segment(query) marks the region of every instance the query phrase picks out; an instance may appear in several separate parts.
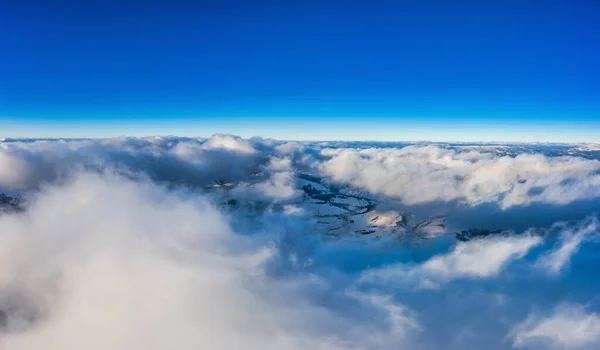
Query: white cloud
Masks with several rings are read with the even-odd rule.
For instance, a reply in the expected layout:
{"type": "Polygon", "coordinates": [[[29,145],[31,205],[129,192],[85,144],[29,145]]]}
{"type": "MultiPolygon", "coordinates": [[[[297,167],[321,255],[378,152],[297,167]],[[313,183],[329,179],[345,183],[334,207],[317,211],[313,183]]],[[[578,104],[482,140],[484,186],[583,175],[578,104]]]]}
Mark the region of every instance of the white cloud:
{"type": "MultiPolygon", "coordinates": [[[[49,187],[35,199],[25,214],[0,215],[0,310],[8,331],[0,336],[1,347],[13,350],[56,349],[163,350],[175,346],[179,349],[348,349],[395,348],[406,341],[400,333],[399,312],[406,309],[388,300],[384,303],[345,296],[390,320],[392,328],[375,326],[341,316],[335,310],[314,302],[304,291],[328,287],[326,282],[316,285],[308,280],[277,280],[265,274],[264,265],[278,253],[260,240],[249,240],[234,233],[223,216],[200,198],[184,192],[174,193],[148,182],[135,182],[107,174],[77,174],[63,186],[49,187]]],[[[403,316],[409,334],[415,323],[407,316],[403,316]]]]}
{"type": "Polygon", "coordinates": [[[283,155],[292,154],[297,151],[301,151],[303,150],[303,146],[302,145],[297,143],[298,142],[286,142],[275,147],[275,150],[279,153],[283,155]]]}
{"type": "MultiPolygon", "coordinates": [[[[292,174],[298,171],[319,172],[337,182],[398,199],[409,205],[437,202],[458,202],[473,206],[485,203],[496,203],[503,209],[537,203],[564,205],[580,200],[600,198],[600,161],[572,157],[549,157],[537,154],[521,154],[515,157],[498,156],[494,153],[474,150],[458,150],[432,146],[410,146],[402,148],[328,148],[320,150],[320,146],[279,142],[259,139],[245,140],[235,136],[218,134],[208,139],[177,138],[173,137],[123,138],[92,140],[15,142],[0,142],[0,188],[18,190],[33,188],[44,182],[54,181],[77,167],[100,169],[110,165],[132,173],[144,173],[156,180],[192,186],[209,184],[214,181],[242,181],[261,171],[281,172],[285,169],[292,174]]],[[[284,193],[272,188],[284,182],[284,175],[278,175],[279,179],[273,179],[269,192],[284,193]]]]}
{"type": "Polygon", "coordinates": [[[53,182],[78,169],[92,169],[117,168],[124,172],[149,176],[154,180],[183,185],[195,186],[209,184],[214,181],[242,181],[259,170],[268,158],[259,157],[257,152],[249,141],[228,135],[216,135],[206,141],[197,139],[164,137],[136,138],[119,138],[99,140],[42,141],[24,142],[4,142],[0,144],[0,189],[25,190],[35,188],[45,182],[53,182]]]}
{"type": "Polygon", "coordinates": [[[276,172],[265,182],[257,185],[257,189],[263,194],[269,197],[276,199],[289,199],[294,197],[299,194],[295,187],[295,182],[293,174],[289,172],[276,172]]]}
{"type": "Polygon", "coordinates": [[[567,204],[577,200],[600,197],[600,161],[571,157],[548,157],[537,154],[521,154],[515,157],[503,156],[499,157],[492,153],[472,151],[462,152],[430,145],[430,146],[411,146],[398,149],[393,148],[347,149],[326,149],[321,152],[323,156],[331,158],[322,164],[321,171],[335,181],[366,189],[371,192],[398,198],[407,204],[418,204],[439,201],[447,202],[460,201],[472,206],[484,203],[497,202],[503,209],[534,203],[567,204]]]}
{"type": "Polygon", "coordinates": [[[520,237],[498,238],[479,239],[468,242],[458,243],[449,253],[434,256],[423,263],[411,266],[403,264],[399,264],[369,271],[363,275],[363,280],[368,281],[401,281],[413,283],[422,288],[438,288],[440,284],[459,279],[469,279],[488,278],[497,276],[507,264],[513,260],[522,258],[532,248],[540,244],[542,240],[536,236],[525,235],[520,237]]]}
{"type": "Polygon", "coordinates": [[[266,172],[271,174],[267,180],[256,185],[259,192],[264,195],[273,199],[280,200],[289,200],[289,199],[300,196],[300,191],[297,190],[296,185],[295,176],[290,158],[282,158],[272,157],[266,167],[266,172]]]}
{"type": "Polygon", "coordinates": [[[220,134],[216,134],[206,141],[206,142],[202,144],[202,148],[207,149],[223,149],[243,153],[247,153],[251,154],[257,152],[249,141],[243,139],[237,136],[220,134]]]}
{"type": "Polygon", "coordinates": [[[542,317],[532,314],[522,323],[513,329],[509,337],[513,339],[513,348],[520,348],[527,347],[530,348],[538,348],[542,345],[544,348],[559,349],[597,349],[600,345],[600,316],[596,313],[588,313],[582,305],[562,304],[555,308],[554,313],[546,317],[542,317]]]}
{"type": "Polygon", "coordinates": [[[14,152],[9,152],[0,148],[0,189],[3,188],[10,190],[20,189],[26,187],[32,176],[33,169],[29,162],[19,154],[14,154],[14,152]]]}
{"type": "Polygon", "coordinates": [[[569,263],[571,258],[579,249],[581,245],[592,233],[596,232],[600,229],[600,225],[596,217],[591,217],[578,224],[577,227],[568,227],[564,224],[559,224],[559,228],[561,231],[561,235],[559,243],[555,249],[544,254],[536,262],[536,266],[551,274],[559,274],[569,263]]]}
{"type": "MultiPolygon", "coordinates": [[[[582,285],[587,269],[593,270],[597,260],[585,258],[586,270],[566,269],[574,255],[589,253],[581,244],[595,244],[596,219],[557,224],[543,235],[501,235],[454,245],[454,201],[473,206],[492,202],[505,209],[536,203],[561,205],[597,197],[598,162],[574,157],[549,157],[530,154],[507,158],[490,153],[496,148],[458,151],[438,146],[414,146],[403,149],[338,149],[322,147],[348,147],[345,143],[285,143],[255,138],[248,140],[220,134],[208,139],[163,137],[92,140],[0,142],[0,190],[23,192],[25,212],[0,212],[0,348],[13,350],[54,349],[162,350],[177,345],[177,349],[412,349],[416,350],[482,348],[499,350],[511,345],[501,341],[511,327],[526,318],[524,313],[534,303],[546,315],[545,306],[566,301],[593,305],[599,284],[591,280],[582,285]],[[378,203],[374,211],[345,216],[350,226],[368,220],[373,229],[389,229],[390,235],[366,237],[340,229],[337,237],[330,236],[313,209],[322,206],[321,199],[309,201],[301,195],[299,173],[321,176],[328,196],[364,196],[378,203]],[[398,201],[384,196],[398,198],[409,204],[441,203],[450,213],[436,237],[411,240],[411,220],[430,215],[432,205],[425,205],[410,215],[398,201]],[[530,259],[549,273],[564,272],[558,280],[531,268],[530,259]],[[342,186],[330,186],[329,180],[360,187],[359,191],[342,186]],[[561,233],[555,247],[541,241],[554,242],[556,230],[561,233]],[[396,225],[402,219],[406,229],[396,225]]],[[[536,327],[552,317],[531,316],[535,322],[519,329],[522,347],[536,346],[548,327],[536,327]]],[[[351,198],[334,203],[343,207],[359,201],[351,198]]],[[[560,335],[575,345],[580,336],[560,335]]],[[[595,342],[581,341],[581,347],[595,347],[595,342]]],[[[583,313],[596,321],[596,313],[583,313]]],[[[526,225],[532,221],[520,215],[526,225]]],[[[316,213],[336,215],[325,210],[316,213]]]]}

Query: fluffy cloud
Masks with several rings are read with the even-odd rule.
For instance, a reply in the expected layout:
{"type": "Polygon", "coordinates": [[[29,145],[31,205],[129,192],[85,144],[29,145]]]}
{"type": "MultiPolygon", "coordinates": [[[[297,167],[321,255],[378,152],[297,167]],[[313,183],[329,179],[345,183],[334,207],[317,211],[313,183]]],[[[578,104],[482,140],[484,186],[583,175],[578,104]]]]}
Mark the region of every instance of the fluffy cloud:
{"type": "Polygon", "coordinates": [[[257,188],[258,192],[277,200],[288,200],[295,197],[299,197],[300,193],[296,187],[294,170],[290,159],[286,158],[282,158],[272,157],[266,167],[265,166],[266,173],[271,174],[267,181],[257,184],[257,188]]]}
{"type": "Polygon", "coordinates": [[[27,155],[20,152],[12,151],[5,151],[0,151],[0,183],[4,188],[9,189],[23,188],[28,185],[28,181],[31,179],[33,171],[29,161],[27,161],[27,155]]]}
{"type": "MultiPolygon", "coordinates": [[[[497,154],[498,148],[442,147],[336,143],[289,143],[256,138],[245,140],[231,135],[216,135],[209,139],[172,137],[120,138],[101,140],[29,140],[0,142],[0,192],[21,195],[23,210],[0,210],[0,348],[13,350],[54,349],[162,350],[176,345],[178,349],[412,349],[416,350],[482,348],[498,350],[514,347],[533,348],[595,348],[599,308],[596,301],[600,283],[588,277],[598,268],[596,234],[599,222],[593,217],[575,222],[563,222],[534,229],[457,242],[453,233],[473,226],[458,225],[451,210],[435,226],[437,234],[413,236],[405,233],[418,231],[422,213],[404,211],[403,204],[419,205],[429,219],[441,213],[426,213],[439,201],[446,210],[459,202],[475,212],[485,202],[517,214],[528,225],[534,220],[522,212],[524,206],[545,203],[565,211],[568,203],[597,197],[598,161],[568,156],[553,156],[518,152],[497,154]],[[353,225],[386,231],[382,235],[348,232],[353,225]],[[300,186],[307,183],[324,191],[311,197],[300,186]],[[322,222],[325,216],[337,231],[334,239],[322,222]]],[[[487,212],[479,211],[480,222],[488,220],[487,212]]],[[[555,221],[543,207],[539,214],[555,221]]],[[[586,207],[582,214],[594,214],[586,207]]]]}
{"type": "Polygon", "coordinates": [[[579,249],[582,244],[591,234],[596,233],[600,230],[600,225],[596,217],[590,217],[574,227],[570,227],[564,223],[561,223],[552,228],[551,231],[558,229],[560,232],[560,240],[555,249],[546,253],[537,260],[536,264],[537,266],[551,274],[557,275],[568,265],[571,258],[579,249]]]}
{"type": "Polygon", "coordinates": [[[535,202],[557,204],[567,204],[576,200],[600,197],[600,161],[571,157],[549,157],[538,154],[521,154],[514,157],[508,156],[497,156],[493,153],[473,151],[460,151],[430,145],[422,147],[418,146],[411,146],[398,149],[393,148],[375,149],[324,149],[321,155],[331,158],[322,164],[321,171],[335,181],[366,189],[371,192],[398,198],[407,204],[419,204],[438,201],[446,202],[459,201],[472,206],[484,203],[498,203],[500,207],[505,209],[514,206],[528,205],[535,202]]]}
{"type": "Polygon", "coordinates": [[[487,278],[497,276],[506,265],[512,260],[521,258],[532,248],[541,243],[541,237],[527,235],[522,237],[497,238],[479,239],[456,245],[449,253],[435,256],[420,264],[409,266],[402,264],[387,266],[383,268],[365,272],[363,280],[405,281],[412,282],[423,288],[438,288],[440,284],[458,279],[469,278],[487,278]]]}
{"type": "Polygon", "coordinates": [[[51,349],[126,349],[163,350],[176,345],[178,349],[347,349],[390,348],[406,341],[399,332],[414,330],[416,321],[404,312],[405,308],[389,300],[367,296],[355,297],[345,294],[350,303],[381,315],[390,325],[373,329],[366,323],[338,315],[335,310],[318,304],[302,291],[306,288],[327,291],[325,281],[316,284],[309,279],[278,280],[265,274],[264,265],[278,254],[273,249],[234,233],[223,216],[202,199],[185,192],[173,192],[145,181],[132,181],[113,174],[82,174],[76,175],[64,186],[47,188],[34,201],[26,213],[0,216],[0,315],[5,333],[0,335],[1,347],[16,350],[51,349]]]}
{"type": "Polygon", "coordinates": [[[34,188],[43,183],[54,182],[77,169],[100,170],[109,167],[134,176],[149,176],[155,180],[179,185],[202,186],[218,181],[224,182],[245,180],[255,173],[268,161],[268,157],[257,152],[249,141],[227,135],[216,135],[207,140],[169,137],[134,138],[120,138],[101,140],[87,140],[15,142],[0,142],[0,190],[20,191],[34,188]]]}
{"type": "Polygon", "coordinates": [[[559,349],[592,349],[600,347],[600,316],[596,313],[588,313],[582,305],[576,305],[563,304],[556,307],[553,313],[546,317],[541,317],[537,315],[530,315],[526,321],[516,327],[510,336],[514,340],[513,347],[518,348],[540,346],[544,348],[559,349]]]}
{"type": "MultiPolygon", "coordinates": [[[[540,203],[564,205],[581,200],[600,198],[600,161],[569,156],[549,156],[538,154],[497,155],[489,150],[476,148],[448,148],[432,145],[397,148],[343,148],[347,144],[339,143],[340,148],[329,148],[331,144],[313,144],[289,143],[259,139],[245,140],[235,136],[218,134],[208,139],[165,137],[56,141],[0,142],[0,190],[22,190],[37,186],[41,183],[58,179],[75,167],[90,169],[102,169],[108,165],[133,173],[144,173],[156,180],[191,186],[203,186],[214,182],[246,181],[263,171],[268,178],[275,172],[284,172],[276,166],[286,166],[286,173],[305,172],[322,175],[336,182],[401,200],[404,204],[413,205],[440,202],[465,204],[472,206],[493,202],[504,209],[540,203]]],[[[269,188],[277,196],[292,196],[291,192],[280,190],[290,184],[288,175],[280,174],[273,177],[269,188]]]]}
{"type": "Polygon", "coordinates": [[[212,137],[202,144],[202,148],[207,149],[223,149],[236,152],[253,154],[257,152],[249,141],[242,139],[242,138],[230,135],[217,134],[212,137]]]}

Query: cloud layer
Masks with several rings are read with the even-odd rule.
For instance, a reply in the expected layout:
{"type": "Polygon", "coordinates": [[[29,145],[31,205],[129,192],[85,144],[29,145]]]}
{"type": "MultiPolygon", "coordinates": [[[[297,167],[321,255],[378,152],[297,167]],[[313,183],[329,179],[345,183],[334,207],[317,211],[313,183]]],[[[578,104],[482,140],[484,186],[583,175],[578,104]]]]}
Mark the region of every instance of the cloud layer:
{"type": "Polygon", "coordinates": [[[592,349],[600,346],[600,316],[596,313],[588,313],[583,306],[579,305],[560,304],[550,315],[546,316],[530,315],[526,321],[516,327],[512,336],[514,340],[513,346],[519,348],[526,347],[530,345],[546,347],[558,349],[592,349]]]}
{"type": "Polygon", "coordinates": [[[495,237],[457,244],[449,253],[437,255],[422,263],[414,266],[407,266],[402,264],[387,266],[383,268],[365,272],[363,278],[367,280],[375,279],[405,283],[412,281],[416,282],[417,286],[424,288],[438,288],[441,283],[464,278],[488,278],[497,276],[510,261],[521,258],[532,248],[541,243],[541,238],[527,235],[521,237],[499,238],[495,237]]]}
{"type": "Polygon", "coordinates": [[[264,265],[276,257],[277,251],[269,246],[257,245],[232,232],[225,218],[201,198],[170,194],[165,188],[145,182],[133,182],[113,175],[79,174],[63,187],[48,189],[38,196],[26,214],[0,217],[0,242],[2,261],[0,268],[0,305],[7,333],[0,338],[4,348],[23,350],[44,348],[63,349],[166,349],[174,346],[178,349],[324,349],[371,348],[373,343],[385,342],[386,347],[403,342],[403,333],[417,326],[402,306],[374,295],[346,296],[350,305],[361,306],[389,320],[389,326],[370,330],[367,325],[340,316],[334,310],[319,305],[303,293],[305,288],[327,289],[311,279],[277,280],[265,274],[264,265]]]}
{"type": "MultiPolygon", "coordinates": [[[[599,161],[580,157],[535,153],[500,154],[498,149],[420,145],[398,147],[331,143],[295,143],[217,135],[209,139],[164,137],[97,140],[37,140],[0,142],[0,191],[23,201],[21,209],[0,211],[0,349],[22,350],[49,349],[131,350],[196,349],[416,349],[594,349],[600,344],[600,282],[589,278],[600,266],[597,250],[600,226],[594,212],[586,206],[581,219],[528,229],[477,235],[467,242],[457,242],[453,231],[472,227],[448,227],[436,220],[436,234],[420,238],[399,239],[400,232],[417,232],[424,223],[411,218],[419,213],[400,213],[400,207],[419,207],[448,215],[450,222],[458,207],[478,208],[489,204],[502,213],[542,204],[568,210],[572,203],[600,198],[599,161]],[[365,218],[374,225],[388,227],[387,235],[375,237],[338,230],[334,238],[310,207],[331,198],[344,199],[333,203],[332,209],[360,210],[377,202],[380,207],[365,218]],[[315,185],[326,184],[331,191],[311,198],[301,184],[309,176],[315,185]]],[[[355,223],[362,220],[359,214],[348,216],[355,223]]]]}
{"type": "Polygon", "coordinates": [[[457,201],[471,206],[493,202],[505,209],[515,206],[525,206],[535,202],[562,205],[578,200],[600,197],[600,161],[571,157],[549,157],[539,154],[522,154],[512,157],[474,151],[460,151],[432,146],[419,147],[410,146],[399,149],[345,149],[323,150],[322,154],[331,158],[321,165],[321,170],[335,181],[366,189],[371,192],[398,198],[408,204],[419,204],[438,201],[447,202],[457,201]]]}

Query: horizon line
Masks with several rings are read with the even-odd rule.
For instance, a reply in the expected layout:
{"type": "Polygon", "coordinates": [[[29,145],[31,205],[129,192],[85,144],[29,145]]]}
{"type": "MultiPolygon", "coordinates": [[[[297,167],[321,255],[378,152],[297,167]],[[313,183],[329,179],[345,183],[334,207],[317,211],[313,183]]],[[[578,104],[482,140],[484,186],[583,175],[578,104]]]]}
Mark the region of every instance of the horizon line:
{"type": "Polygon", "coordinates": [[[223,135],[237,137],[247,140],[258,138],[266,140],[270,140],[286,142],[319,143],[320,142],[345,142],[368,143],[416,143],[443,144],[503,144],[507,145],[524,144],[572,145],[595,144],[600,144],[600,141],[576,141],[570,142],[548,141],[505,141],[497,140],[485,141],[481,140],[475,141],[447,140],[385,140],[367,140],[345,139],[318,139],[314,140],[302,139],[283,139],[258,135],[247,137],[229,133],[213,133],[210,137],[169,134],[150,134],[141,136],[131,135],[106,136],[94,137],[48,137],[38,136],[32,137],[22,136],[12,136],[0,137],[0,142],[25,141],[61,141],[101,140],[125,138],[145,139],[158,137],[163,138],[170,137],[174,138],[201,139],[209,139],[217,135],[223,135]]]}

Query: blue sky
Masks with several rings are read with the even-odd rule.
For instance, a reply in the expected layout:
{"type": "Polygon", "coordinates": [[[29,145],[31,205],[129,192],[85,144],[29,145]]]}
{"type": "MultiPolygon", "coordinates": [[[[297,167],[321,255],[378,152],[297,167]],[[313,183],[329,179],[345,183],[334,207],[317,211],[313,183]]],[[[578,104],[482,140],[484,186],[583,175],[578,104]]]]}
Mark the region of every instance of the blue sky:
{"type": "Polygon", "coordinates": [[[596,1],[408,1],[153,1],[25,1],[5,0],[0,15],[0,136],[100,137],[105,136],[167,134],[207,136],[216,132],[290,139],[524,141],[600,141],[600,4],[596,1]]]}

